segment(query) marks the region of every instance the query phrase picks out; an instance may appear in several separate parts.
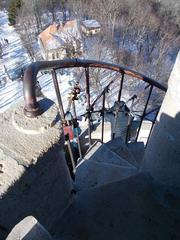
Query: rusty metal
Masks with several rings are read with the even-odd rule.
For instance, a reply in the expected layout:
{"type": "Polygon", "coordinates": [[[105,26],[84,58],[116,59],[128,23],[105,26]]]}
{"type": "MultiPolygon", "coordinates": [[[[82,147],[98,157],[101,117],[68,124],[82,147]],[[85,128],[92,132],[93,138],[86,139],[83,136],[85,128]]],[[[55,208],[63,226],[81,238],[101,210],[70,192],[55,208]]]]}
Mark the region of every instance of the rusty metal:
{"type": "Polygon", "coordinates": [[[65,139],[67,143],[69,153],[72,167],[74,173],[76,167],[74,158],[71,146],[71,142],[70,142],[68,134],[67,136],[66,134],[65,139]]]}
{"type": "Polygon", "coordinates": [[[52,75],[54,86],[56,93],[56,95],[58,103],[60,114],[63,122],[65,119],[65,115],[62,102],[60,91],[59,86],[57,79],[57,75],[55,70],[53,68],[52,73],[52,75]]]}
{"type": "Polygon", "coordinates": [[[64,59],[66,60],[46,61],[41,61],[35,62],[29,65],[25,72],[23,82],[23,87],[25,103],[24,112],[27,117],[35,117],[41,114],[42,112],[36,99],[35,88],[37,79],[37,75],[39,71],[47,69],[58,69],[65,68],[80,67],[89,68],[87,67],[102,68],[107,69],[123,73],[133,77],[144,81],[166,92],[167,88],[154,80],[145,76],[144,75],[130,69],[123,67],[120,65],[112,64],[104,62],[96,61],[92,60],[70,59],[64,59]]]}
{"type": "MultiPolygon", "coordinates": [[[[155,110],[157,110],[154,118],[152,122],[152,124],[148,137],[145,147],[147,147],[149,141],[152,133],[152,131],[154,127],[154,125],[156,121],[160,108],[160,107],[155,110]]],[[[152,111],[151,110],[151,112],[152,112],[152,111]]]]}
{"type": "Polygon", "coordinates": [[[146,114],[147,107],[150,99],[153,88],[152,84],[151,86],[148,94],[148,97],[146,101],[145,108],[144,106],[143,114],[142,114],[140,123],[136,137],[136,142],[138,140],[139,134],[141,129],[142,123],[146,114]]]}
{"type": "Polygon", "coordinates": [[[90,97],[90,90],[89,75],[89,68],[85,68],[86,84],[86,90],[87,106],[87,113],[88,125],[88,129],[89,143],[89,147],[90,147],[92,142],[91,137],[91,112],[90,97]]]}
{"type": "Polygon", "coordinates": [[[131,104],[129,109],[128,118],[128,122],[126,136],[125,143],[127,144],[129,140],[130,133],[130,129],[133,118],[133,114],[132,116],[134,102],[137,97],[138,96],[134,95],[125,103],[127,104],[130,100],[131,102],[131,104]]]}
{"type": "Polygon", "coordinates": [[[102,118],[102,131],[101,140],[103,144],[104,136],[104,118],[105,104],[105,98],[107,90],[107,89],[106,87],[103,93],[102,108],[102,114],[101,112],[102,118]]]}
{"type": "MultiPolygon", "coordinates": [[[[75,130],[76,137],[78,148],[79,154],[79,158],[82,159],[82,154],[80,141],[78,132],[77,127],[78,126],[74,126],[74,130],[75,130]]],[[[74,100],[73,99],[72,103],[74,118],[77,123],[77,118],[75,104],[74,100]]]]}
{"type": "Polygon", "coordinates": [[[93,108],[97,101],[103,96],[104,92],[105,89],[109,89],[110,85],[115,82],[114,81],[113,79],[104,89],[96,98],[92,104],[91,103],[91,108],[93,108]]]}
{"type": "Polygon", "coordinates": [[[122,91],[124,79],[124,73],[122,70],[122,73],[120,85],[118,96],[118,102],[120,102],[122,91]]]}

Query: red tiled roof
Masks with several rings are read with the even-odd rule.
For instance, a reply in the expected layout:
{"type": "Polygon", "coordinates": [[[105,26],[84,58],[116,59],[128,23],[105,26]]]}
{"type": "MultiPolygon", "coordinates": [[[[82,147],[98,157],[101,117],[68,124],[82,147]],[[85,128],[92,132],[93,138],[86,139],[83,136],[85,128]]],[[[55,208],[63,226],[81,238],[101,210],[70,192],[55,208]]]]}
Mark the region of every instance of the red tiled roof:
{"type": "Polygon", "coordinates": [[[64,26],[62,24],[58,24],[54,23],[48,27],[43,31],[39,34],[39,38],[40,38],[45,48],[47,46],[47,42],[52,39],[53,39],[53,34],[54,34],[58,31],[63,31],[69,28],[72,28],[76,26],[77,22],[76,20],[70,20],[72,21],[67,21],[64,26]]]}

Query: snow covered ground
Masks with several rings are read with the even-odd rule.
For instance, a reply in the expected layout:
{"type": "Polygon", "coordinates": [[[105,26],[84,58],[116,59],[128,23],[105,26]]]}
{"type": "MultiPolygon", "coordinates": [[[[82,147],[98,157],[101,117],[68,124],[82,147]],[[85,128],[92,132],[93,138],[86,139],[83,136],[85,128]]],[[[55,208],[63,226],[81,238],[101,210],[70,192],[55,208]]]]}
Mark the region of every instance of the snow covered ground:
{"type": "MultiPolygon", "coordinates": [[[[20,38],[16,31],[14,27],[8,25],[8,18],[6,12],[0,11],[0,40],[3,45],[3,57],[0,61],[0,114],[6,110],[13,104],[23,98],[23,87],[22,82],[20,76],[22,68],[30,64],[30,59],[25,49],[22,45],[20,38]],[[8,39],[9,44],[5,44],[3,39],[8,39]]],[[[38,80],[42,89],[43,94],[47,97],[51,99],[56,102],[56,97],[52,79],[51,74],[38,74],[38,80]]],[[[68,82],[73,79],[73,75],[67,71],[62,75],[58,75],[58,79],[60,84],[60,88],[63,100],[64,106],[65,111],[68,105],[68,100],[67,98],[71,88],[68,82]]],[[[83,102],[82,103],[77,110],[78,114],[84,113],[85,108],[83,102]]]]}
{"type": "MultiPolygon", "coordinates": [[[[22,68],[30,64],[30,59],[25,49],[22,44],[20,37],[16,31],[14,27],[8,25],[8,19],[7,12],[0,11],[0,40],[3,45],[3,57],[0,61],[0,114],[6,110],[13,104],[23,98],[23,87],[22,82],[20,76],[22,68]],[[4,44],[4,39],[8,39],[9,44],[4,44]]],[[[74,79],[73,73],[68,70],[62,75],[58,74],[58,79],[63,100],[64,108],[66,111],[68,104],[68,93],[70,93],[71,87],[68,82],[74,79]]],[[[42,89],[43,94],[47,97],[51,99],[56,102],[56,97],[52,79],[51,74],[38,74],[38,80],[42,89]]],[[[79,115],[85,112],[85,107],[84,101],[80,101],[76,104],[77,108],[77,114],[79,115]]],[[[105,87],[108,83],[106,77],[103,77],[101,84],[101,88],[105,87]]],[[[100,92],[92,89],[91,95],[93,100],[100,92]]],[[[110,100],[108,97],[107,99],[110,104],[110,100]]],[[[101,100],[98,105],[102,104],[101,100]]],[[[83,95],[82,99],[85,99],[83,95]]],[[[84,95],[84,93],[80,94],[84,95]]]]}
{"type": "MultiPolygon", "coordinates": [[[[20,77],[21,69],[29,64],[30,64],[30,59],[25,49],[22,44],[21,40],[14,27],[8,25],[8,20],[7,13],[0,11],[0,41],[3,46],[3,56],[0,60],[0,114],[6,110],[13,104],[22,99],[23,99],[23,84],[20,77]],[[8,39],[9,44],[5,44],[4,39],[8,39]]],[[[119,82],[121,76],[112,72],[104,70],[101,75],[100,85],[97,89],[91,86],[91,94],[92,100],[96,98],[100,93],[105,86],[107,86],[110,81],[115,78],[116,79],[115,84],[111,86],[110,92],[106,98],[106,107],[112,107],[113,103],[117,98],[117,93],[114,92],[115,87],[119,82]]],[[[60,87],[60,90],[65,111],[67,110],[68,104],[68,97],[72,87],[68,84],[75,79],[76,74],[74,75],[72,71],[68,70],[64,70],[63,75],[59,73],[57,75],[60,87]]],[[[57,103],[55,91],[53,84],[52,77],[50,73],[44,74],[39,73],[37,77],[43,93],[46,97],[52,100],[57,103]]],[[[79,99],[76,107],[77,115],[84,114],[86,110],[86,108],[84,92],[81,92],[81,102],[79,99]]],[[[102,106],[102,96],[97,103],[99,110],[102,106]]],[[[80,121],[80,126],[86,125],[84,121],[80,121]]],[[[125,101],[129,98],[128,93],[127,96],[123,96],[125,101]]]]}
{"type": "Polygon", "coordinates": [[[22,90],[22,83],[19,78],[21,73],[21,68],[30,63],[28,56],[25,49],[23,47],[21,43],[20,39],[18,35],[13,27],[8,25],[8,19],[7,14],[6,12],[0,11],[0,41],[3,46],[2,45],[3,51],[3,55],[1,60],[0,58],[0,113],[4,111],[9,108],[12,104],[19,100],[22,96],[23,91],[22,90]],[[4,39],[8,40],[9,44],[5,44],[4,39]]]}

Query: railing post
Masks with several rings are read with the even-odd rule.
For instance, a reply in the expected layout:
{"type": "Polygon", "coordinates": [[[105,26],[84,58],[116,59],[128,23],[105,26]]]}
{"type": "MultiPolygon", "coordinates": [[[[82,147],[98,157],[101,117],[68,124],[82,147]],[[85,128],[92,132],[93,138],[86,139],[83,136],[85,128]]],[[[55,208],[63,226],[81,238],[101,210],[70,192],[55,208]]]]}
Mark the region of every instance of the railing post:
{"type": "Polygon", "coordinates": [[[119,91],[118,96],[118,102],[120,102],[122,91],[124,79],[124,71],[122,71],[121,74],[121,79],[119,91]]]}
{"type": "MultiPolygon", "coordinates": [[[[75,131],[78,148],[79,154],[80,159],[82,159],[82,154],[80,142],[79,136],[77,128],[78,127],[73,124],[74,129],[75,131]]],[[[72,104],[74,116],[76,123],[77,125],[77,118],[75,104],[74,100],[72,100],[72,104]]]]}
{"type": "Polygon", "coordinates": [[[92,142],[91,139],[91,113],[90,98],[90,93],[89,78],[89,68],[85,68],[86,84],[86,90],[87,106],[87,113],[88,123],[88,127],[89,143],[89,147],[90,147],[92,142]]]}
{"type": "MultiPolygon", "coordinates": [[[[55,70],[53,68],[52,72],[52,76],[55,89],[58,103],[60,113],[62,120],[63,128],[65,125],[65,115],[62,102],[59,86],[57,79],[57,75],[55,70]]],[[[70,157],[73,170],[74,172],[75,167],[75,163],[74,158],[71,147],[71,144],[68,133],[65,137],[65,139],[67,143],[69,153],[70,157]]]]}
{"type": "Polygon", "coordinates": [[[160,108],[158,109],[157,109],[154,120],[153,119],[152,124],[149,134],[145,147],[146,149],[147,146],[152,133],[153,128],[157,118],[160,108]]]}
{"type": "Polygon", "coordinates": [[[131,111],[129,111],[128,122],[127,128],[126,137],[125,143],[127,144],[128,142],[129,133],[131,124],[133,117],[132,118],[132,113],[134,102],[134,101],[137,97],[135,94],[131,99],[130,97],[131,102],[132,100],[131,105],[129,110],[131,111]]]}
{"type": "Polygon", "coordinates": [[[136,140],[134,141],[137,141],[139,134],[142,124],[144,118],[146,114],[146,110],[149,102],[149,98],[150,99],[153,88],[153,85],[151,85],[150,88],[147,100],[146,101],[145,108],[144,106],[143,114],[142,114],[140,123],[136,137],[136,140]]]}
{"type": "Polygon", "coordinates": [[[61,117],[64,122],[65,118],[65,115],[62,102],[60,91],[59,86],[57,79],[57,75],[55,70],[53,68],[52,73],[52,75],[54,86],[56,93],[56,95],[58,103],[59,109],[61,116],[61,117]]]}
{"type": "Polygon", "coordinates": [[[102,133],[101,140],[103,144],[104,136],[104,118],[105,104],[105,97],[107,89],[105,87],[103,94],[102,109],[102,113],[101,111],[102,117],[102,133]]]}

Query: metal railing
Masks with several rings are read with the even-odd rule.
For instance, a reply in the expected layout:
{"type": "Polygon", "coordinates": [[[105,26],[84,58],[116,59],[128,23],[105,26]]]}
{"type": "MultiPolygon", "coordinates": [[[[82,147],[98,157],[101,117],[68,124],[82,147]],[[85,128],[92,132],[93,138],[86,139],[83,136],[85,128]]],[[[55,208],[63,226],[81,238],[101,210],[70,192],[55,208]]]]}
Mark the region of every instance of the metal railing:
{"type": "MultiPolygon", "coordinates": [[[[57,75],[56,71],[60,69],[66,68],[70,68],[79,67],[84,68],[85,76],[85,90],[87,105],[86,112],[82,115],[86,116],[88,123],[88,127],[89,147],[92,143],[91,135],[92,131],[91,126],[91,117],[94,112],[94,107],[98,100],[102,99],[102,108],[96,112],[101,113],[102,124],[101,133],[101,141],[104,142],[104,129],[105,113],[107,109],[105,109],[106,92],[108,92],[109,88],[114,82],[115,80],[110,81],[103,89],[101,93],[97,96],[93,102],[91,103],[90,87],[91,83],[90,68],[101,68],[109,70],[115,71],[121,74],[121,78],[119,86],[117,101],[120,103],[122,95],[124,80],[125,75],[127,75],[145,82],[148,83],[147,90],[149,87],[149,90],[145,105],[142,113],[140,116],[140,122],[137,133],[136,138],[137,142],[142,125],[143,121],[149,113],[155,112],[155,117],[152,122],[149,137],[152,131],[159,109],[159,108],[154,109],[148,112],[147,111],[148,106],[150,98],[155,87],[156,88],[166,93],[167,88],[154,80],[143,75],[130,69],[123,67],[120,65],[97,61],[91,60],[69,59],[64,60],[52,61],[44,61],[32,63],[25,72],[24,77],[24,97],[25,101],[24,114],[28,117],[35,117],[43,113],[36,99],[35,88],[37,80],[37,75],[40,70],[50,69],[52,73],[52,76],[57,98],[59,110],[63,124],[67,124],[61,96],[59,84],[57,80],[57,75]]],[[[74,114],[73,118],[77,120],[76,111],[73,97],[77,94],[75,89],[74,95],[71,100],[73,108],[74,114]]],[[[75,165],[70,146],[69,138],[67,138],[68,146],[69,149],[73,167],[75,167],[75,165]]],[[[79,148],[79,154],[81,158],[82,156],[78,135],[76,135],[79,148]]],[[[115,133],[113,133],[112,138],[115,138],[115,133]]],[[[126,142],[128,141],[128,137],[126,137],[126,142]]],[[[129,121],[128,123],[127,130],[129,127],[129,121]]],[[[133,95],[132,100],[134,101],[133,97],[136,98],[133,95]]],[[[128,136],[128,130],[127,133],[128,136]]]]}

